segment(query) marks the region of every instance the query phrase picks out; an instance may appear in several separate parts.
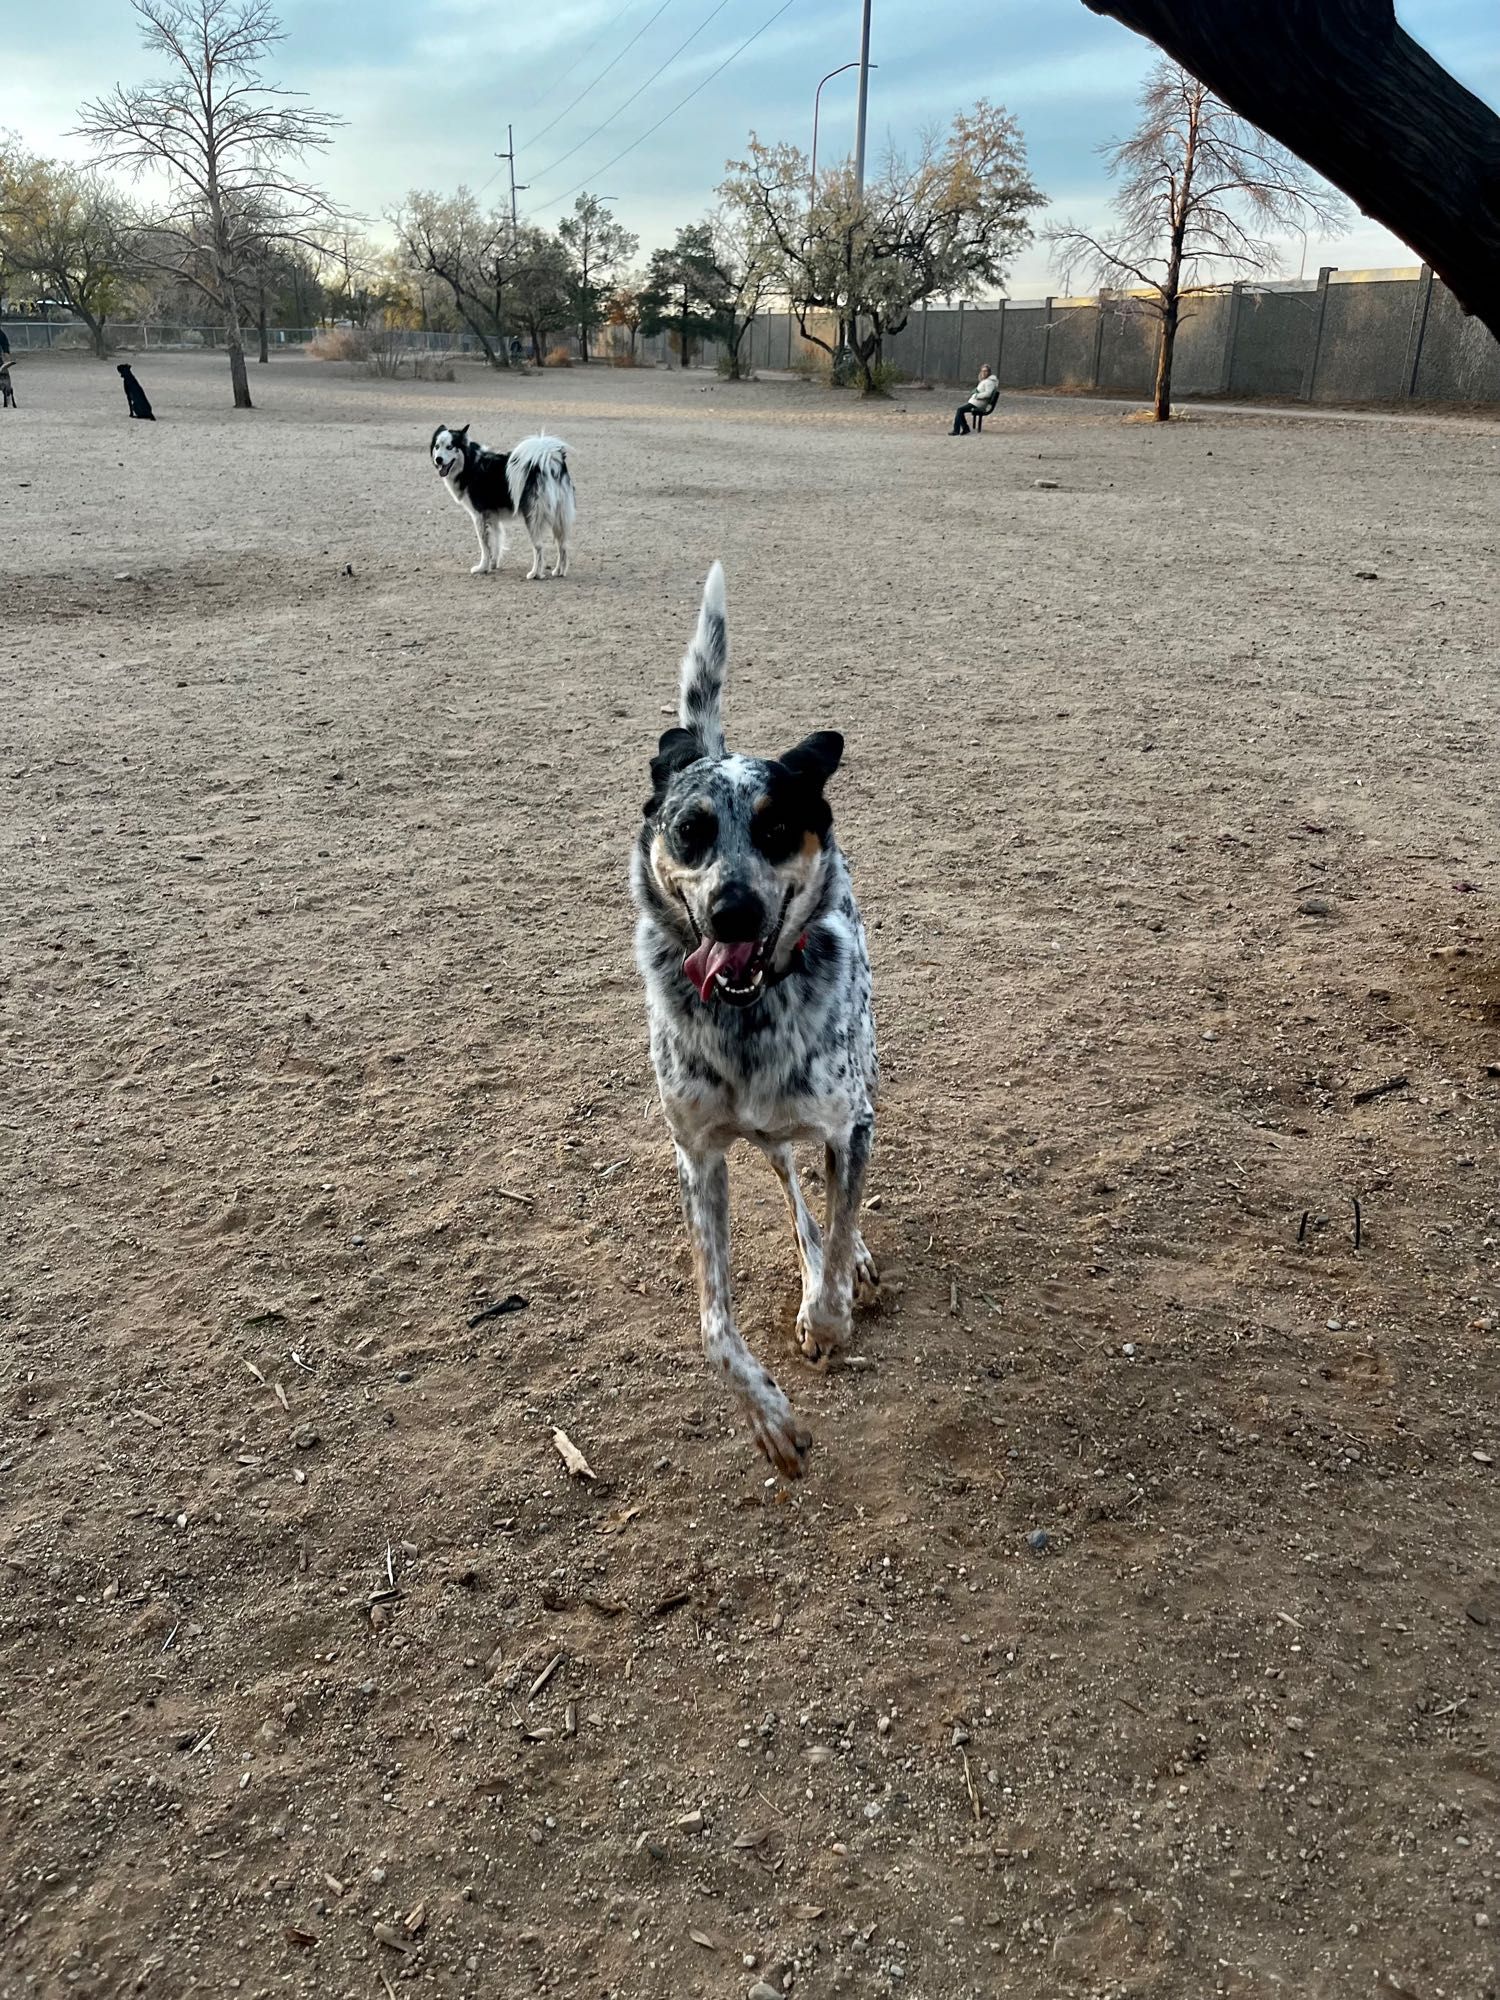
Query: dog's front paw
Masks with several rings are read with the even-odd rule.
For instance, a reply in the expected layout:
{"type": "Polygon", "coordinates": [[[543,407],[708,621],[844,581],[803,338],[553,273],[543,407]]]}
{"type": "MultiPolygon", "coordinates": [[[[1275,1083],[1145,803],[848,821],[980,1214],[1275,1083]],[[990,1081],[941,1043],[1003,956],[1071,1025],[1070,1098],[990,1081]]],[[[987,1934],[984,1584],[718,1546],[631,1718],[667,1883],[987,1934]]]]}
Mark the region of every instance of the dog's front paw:
{"type": "Polygon", "coordinates": [[[812,1441],[810,1432],[800,1425],[785,1395],[768,1377],[760,1392],[746,1399],[745,1410],[756,1444],[779,1474],[789,1480],[799,1479],[805,1474],[812,1441]]]}
{"type": "Polygon", "coordinates": [[[877,1305],[880,1297],[880,1277],[878,1268],[863,1238],[857,1238],[856,1245],[854,1273],[855,1281],[854,1303],[864,1309],[877,1305]]]}
{"type": "Polygon", "coordinates": [[[851,1331],[848,1311],[831,1315],[815,1304],[804,1302],[798,1313],[796,1325],[797,1340],[803,1358],[815,1367],[825,1367],[835,1352],[847,1344],[851,1331]]]}
{"type": "Polygon", "coordinates": [[[489,567],[488,563],[482,561],[470,567],[470,574],[475,575],[480,575],[489,573],[489,567]]]}

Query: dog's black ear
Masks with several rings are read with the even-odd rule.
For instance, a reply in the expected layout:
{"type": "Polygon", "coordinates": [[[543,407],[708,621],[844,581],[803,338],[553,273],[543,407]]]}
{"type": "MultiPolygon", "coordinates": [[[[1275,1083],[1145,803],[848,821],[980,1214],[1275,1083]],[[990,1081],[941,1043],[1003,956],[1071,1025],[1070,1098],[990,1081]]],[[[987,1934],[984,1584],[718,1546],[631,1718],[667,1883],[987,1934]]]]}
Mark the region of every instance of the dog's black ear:
{"type": "Polygon", "coordinates": [[[791,750],[782,755],[778,762],[798,781],[819,791],[839,768],[844,748],[844,739],[837,731],[820,731],[810,735],[791,750]]]}
{"type": "Polygon", "coordinates": [[[467,441],[468,433],[470,426],[467,424],[457,429],[450,429],[450,433],[455,441],[467,441]]]}
{"type": "Polygon", "coordinates": [[[659,741],[657,754],[652,758],[650,768],[653,791],[643,810],[646,817],[652,817],[660,807],[664,793],[672,777],[703,757],[705,753],[702,741],[695,731],[678,727],[664,732],[659,741]]]}

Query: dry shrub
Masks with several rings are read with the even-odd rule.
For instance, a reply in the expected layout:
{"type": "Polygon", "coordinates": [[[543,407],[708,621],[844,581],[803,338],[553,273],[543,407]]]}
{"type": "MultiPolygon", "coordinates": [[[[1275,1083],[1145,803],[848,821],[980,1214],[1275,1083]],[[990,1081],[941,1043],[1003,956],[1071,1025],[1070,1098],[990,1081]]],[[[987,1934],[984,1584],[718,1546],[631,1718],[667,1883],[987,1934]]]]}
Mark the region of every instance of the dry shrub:
{"type": "Polygon", "coordinates": [[[451,354],[445,352],[416,354],[412,362],[413,379],[439,383],[453,383],[456,379],[456,372],[451,354]]]}
{"type": "Polygon", "coordinates": [[[551,368],[564,368],[572,366],[572,357],[568,349],[564,346],[556,346],[548,351],[545,358],[544,366],[551,368]]]}
{"type": "Polygon", "coordinates": [[[612,365],[617,368],[635,369],[642,364],[634,353],[616,354],[612,358],[612,365]]]}
{"type": "Polygon", "coordinates": [[[308,344],[307,352],[311,358],[329,361],[354,361],[366,359],[367,347],[363,334],[354,329],[325,329],[318,332],[308,344]]]}

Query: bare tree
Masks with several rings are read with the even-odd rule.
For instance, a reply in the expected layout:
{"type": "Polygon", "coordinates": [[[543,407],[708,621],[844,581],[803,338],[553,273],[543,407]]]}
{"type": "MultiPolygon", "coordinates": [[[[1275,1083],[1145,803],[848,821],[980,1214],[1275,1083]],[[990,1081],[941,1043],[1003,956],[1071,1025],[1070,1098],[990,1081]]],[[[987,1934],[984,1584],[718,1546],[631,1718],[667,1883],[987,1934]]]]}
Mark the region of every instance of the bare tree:
{"type": "Polygon", "coordinates": [[[16,149],[0,153],[0,267],[26,275],[46,297],[67,307],[88,325],[96,356],[107,353],[107,320],[119,307],[130,267],[125,211],[117,194],[95,173],[31,156],[16,149]]]}
{"type": "Polygon", "coordinates": [[[914,161],[892,151],[860,195],[847,164],[822,174],[809,194],[807,160],[793,145],[766,146],[752,136],[747,159],[731,163],[720,193],[779,292],[789,298],[804,336],[831,356],[847,340],[867,394],[877,390],[884,338],[902,331],[914,306],[927,297],[972,297],[987,285],[1001,284],[1010,256],[1031,237],[1027,214],[1045,199],[1030,179],[1020,129],[1005,110],[981,100],[972,111],[956,115],[947,134],[926,133],[914,161]],[[843,329],[838,344],[831,337],[830,318],[843,329]]]}
{"type": "Polygon", "coordinates": [[[339,119],[291,101],[295,95],[263,81],[260,67],[284,35],[265,0],[130,0],[141,21],[144,46],[168,65],[165,77],[137,86],[120,86],[84,106],[79,133],[99,144],[101,162],[165,179],[167,202],[147,218],[148,237],[173,270],[207,299],[224,328],[236,408],[252,408],[242,337],[244,301],[258,290],[257,275],[273,246],[312,245],[336,217],[327,195],[301,177],[298,166],[306,152],[327,147],[339,119]]]}
{"type": "Polygon", "coordinates": [[[575,202],[573,214],[560,220],[557,234],[571,255],[574,268],[574,285],[582,362],[590,361],[589,336],[604,316],[605,303],[621,266],[627,263],[639,248],[639,238],[616,222],[612,213],[598,197],[584,192],[575,202]]]}
{"type": "Polygon", "coordinates": [[[743,215],[722,206],[709,218],[709,267],[715,280],[718,335],[726,350],[725,371],[729,380],[743,380],[742,353],[745,340],[776,286],[774,263],[763,241],[749,228],[743,215]]]}
{"type": "Polygon", "coordinates": [[[1175,342],[1188,300],[1224,289],[1228,277],[1267,271],[1274,263],[1273,237],[1317,225],[1326,232],[1345,226],[1348,212],[1341,199],[1280,144],[1244,121],[1197,79],[1176,64],[1165,60],[1153,67],[1140,97],[1142,119],[1131,137],[1104,150],[1115,183],[1116,229],[1099,236],[1068,222],[1047,230],[1068,284],[1080,264],[1099,288],[1125,291],[1125,308],[1149,313],[1159,324],[1153,413],[1158,422],[1170,419],[1175,342]]]}
{"type": "Polygon", "coordinates": [[[390,219],[412,274],[437,280],[450,296],[456,312],[477,339],[492,367],[507,366],[508,354],[501,334],[507,312],[507,288],[515,285],[520,254],[509,213],[483,212],[471,191],[461,186],[455,196],[443,197],[429,191],[413,190],[390,219]]]}
{"type": "Polygon", "coordinates": [[[332,313],[348,319],[352,325],[363,328],[380,319],[392,301],[392,274],[388,252],[370,236],[342,226],[326,242],[319,260],[320,274],[332,313]]]}
{"type": "Polygon", "coordinates": [[[1388,0],[1124,0],[1084,0],[1094,12],[1110,15],[1153,41],[1203,79],[1230,105],[1282,142],[1416,250],[1455,295],[1464,310],[1481,318],[1500,339],[1500,115],[1444,71],[1400,26],[1388,0]]]}

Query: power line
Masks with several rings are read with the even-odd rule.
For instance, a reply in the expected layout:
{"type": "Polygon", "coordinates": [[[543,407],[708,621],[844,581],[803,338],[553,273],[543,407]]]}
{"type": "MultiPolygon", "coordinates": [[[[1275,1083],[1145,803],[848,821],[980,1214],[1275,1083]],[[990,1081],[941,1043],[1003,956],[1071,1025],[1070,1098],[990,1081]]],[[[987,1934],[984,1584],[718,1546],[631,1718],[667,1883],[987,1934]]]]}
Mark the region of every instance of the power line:
{"type": "Polygon", "coordinates": [[[601,177],[658,131],[689,102],[726,69],[794,4],[794,0],[784,0],[782,4],[722,62],[655,123],[628,145],[579,183],[559,195],[551,197],[548,204],[538,202],[537,206],[548,205],[553,201],[562,201],[581,190],[589,179],[601,177]]]}
{"type": "Polygon", "coordinates": [[[539,178],[544,180],[561,165],[590,143],[650,87],[662,74],[728,5],[731,0],[718,0],[710,12],[668,58],[625,100],[585,137],[540,171],[539,178]]]}
{"type": "MultiPolygon", "coordinates": [[[[573,71],[590,57],[615,28],[634,8],[637,0],[625,0],[625,5],[607,21],[605,25],[579,53],[570,66],[573,71]]],[[[567,79],[559,77],[530,104],[529,111],[534,114],[564,85],[567,79]]]]}
{"type": "Polygon", "coordinates": [[[637,32],[588,84],[546,125],[526,139],[527,146],[534,145],[568,115],[622,59],[666,9],[671,4],[671,0],[663,0],[661,4],[637,32]]]}
{"type": "MultiPolygon", "coordinates": [[[[532,144],[549,131],[576,106],[634,45],[666,9],[672,0],[662,0],[662,3],[611,62],[546,126],[525,143],[532,144]]],[[[631,10],[636,0],[627,0],[626,6],[610,19],[605,28],[590,42],[577,60],[584,61],[631,10]]],[[[476,199],[484,194],[500,175],[498,168],[475,191],[476,199]]],[[[555,85],[532,104],[531,109],[536,110],[557,89],[555,85]]]]}

